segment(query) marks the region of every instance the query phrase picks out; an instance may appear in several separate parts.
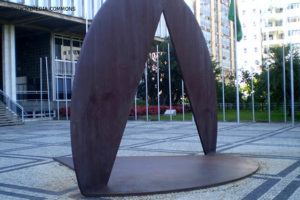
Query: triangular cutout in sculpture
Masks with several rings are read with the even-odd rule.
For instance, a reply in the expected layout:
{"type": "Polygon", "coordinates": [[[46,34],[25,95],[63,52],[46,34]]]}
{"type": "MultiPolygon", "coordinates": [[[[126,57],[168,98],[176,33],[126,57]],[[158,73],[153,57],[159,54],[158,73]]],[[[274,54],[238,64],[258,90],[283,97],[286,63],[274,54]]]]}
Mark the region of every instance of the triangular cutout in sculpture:
{"type": "MultiPolygon", "coordinates": [[[[192,13],[183,0],[108,0],[95,17],[84,42],[77,67],[73,90],[71,110],[71,136],[73,159],[79,187],[83,194],[89,196],[100,195],[153,193],[157,192],[176,191],[181,190],[178,185],[174,188],[168,186],[161,190],[148,188],[143,193],[143,189],[131,191],[120,186],[118,191],[108,185],[115,159],[126,124],[131,105],[140,79],[142,75],[146,59],[153,40],[155,31],[161,14],[164,13],[186,86],[187,92],[190,99],[198,131],[205,154],[215,153],[216,149],[217,129],[217,111],[215,82],[211,66],[210,58],[204,38],[196,20],[192,13]]],[[[239,178],[255,171],[258,167],[254,166],[246,173],[238,174],[234,172],[235,176],[217,178],[218,174],[214,171],[217,180],[212,179],[208,186],[239,178]]],[[[188,182],[182,189],[187,189],[201,187],[198,182],[193,185],[188,182]]],[[[200,159],[205,159],[218,161],[218,156],[212,155],[200,159]]],[[[232,163],[233,159],[229,157],[228,162],[232,163]]],[[[124,165],[127,159],[121,159],[124,165]]]]}

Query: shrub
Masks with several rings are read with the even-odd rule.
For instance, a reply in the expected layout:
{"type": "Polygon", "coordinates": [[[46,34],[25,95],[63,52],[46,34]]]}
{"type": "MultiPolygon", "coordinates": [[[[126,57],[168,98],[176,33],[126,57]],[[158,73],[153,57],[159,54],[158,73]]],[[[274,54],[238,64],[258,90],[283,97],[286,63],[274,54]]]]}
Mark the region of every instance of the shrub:
{"type": "MultiPolygon", "coordinates": [[[[60,115],[66,117],[66,107],[61,108],[59,109],[60,115]]],[[[68,116],[70,116],[71,112],[70,107],[68,107],[68,116]]]]}
{"type": "MultiPolygon", "coordinates": [[[[149,105],[148,108],[148,114],[151,115],[157,115],[158,113],[158,106],[156,105],[149,105]]],[[[137,109],[137,115],[141,116],[142,115],[146,115],[146,106],[139,106],[138,104],[137,109]]],[[[164,114],[166,110],[168,110],[170,107],[166,105],[161,105],[160,108],[160,114],[164,114]]],[[[175,109],[177,113],[182,113],[182,106],[172,106],[172,109],[175,109]]],[[[135,114],[135,110],[134,106],[133,106],[130,111],[130,116],[134,116],[135,114]]],[[[188,112],[191,110],[189,106],[185,106],[185,111],[188,112]]]]}

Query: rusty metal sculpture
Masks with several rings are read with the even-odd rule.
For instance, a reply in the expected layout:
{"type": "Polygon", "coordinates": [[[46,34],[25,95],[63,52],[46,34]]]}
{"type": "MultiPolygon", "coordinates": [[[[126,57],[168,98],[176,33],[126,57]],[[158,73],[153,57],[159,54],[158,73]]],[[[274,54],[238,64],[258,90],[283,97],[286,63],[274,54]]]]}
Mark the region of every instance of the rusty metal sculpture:
{"type": "MultiPolygon", "coordinates": [[[[217,109],[215,81],[211,66],[211,61],[204,37],[194,16],[186,4],[181,0],[108,0],[95,17],[84,42],[77,67],[73,90],[71,113],[71,135],[73,159],[79,187],[82,193],[87,196],[123,194],[137,194],[158,192],[175,191],[210,186],[238,179],[254,172],[257,168],[256,164],[248,160],[227,156],[215,155],[217,136],[217,109]],[[121,158],[115,159],[125,127],[134,96],[144,69],[144,64],[153,41],[154,35],[162,13],[165,17],[181,68],[182,74],[195,118],[198,131],[204,152],[208,156],[196,157],[146,157],[121,158]],[[161,173],[161,181],[166,184],[153,183],[151,171],[141,172],[143,165],[149,164],[150,169],[156,169],[173,166],[175,170],[166,178],[163,173],[168,174],[169,169],[161,173]],[[197,162],[202,162],[203,167],[211,177],[196,170],[187,174],[176,171],[176,166],[181,166],[181,171],[186,167],[202,166],[197,162]],[[225,170],[222,163],[216,171],[210,171],[216,169],[207,167],[206,164],[216,165],[221,162],[233,163],[245,169],[245,162],[249,166],[247,170],[238,170],[230,165],[225,170]],[[165,179],[175,178],[175,174],[181,174],[178,180],[184,184],[179,184],[171,180],[165,183],[165,179]],[[151,179],[150,184],[143,186],[139,177],[144,180],[151,179]],[[137,182],[135,186],[128,184],[131,179],[137,182]],[[135,178],[127,173],[135,173],[135,178]],[[219,174],[223,170],[226,174],[219,174]],[[199,179],[190,178],[195,176],[199,179]],[[182,162],[186,163],[183,167],[182,162]]],[[[72,166],[72,160],[64,160],[72,166]]]]}

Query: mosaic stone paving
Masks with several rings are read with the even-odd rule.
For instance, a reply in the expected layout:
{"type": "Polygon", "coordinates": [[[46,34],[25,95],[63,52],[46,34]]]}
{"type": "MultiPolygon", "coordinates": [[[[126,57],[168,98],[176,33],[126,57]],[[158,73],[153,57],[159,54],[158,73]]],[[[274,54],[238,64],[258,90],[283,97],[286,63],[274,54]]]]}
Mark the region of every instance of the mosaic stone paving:
{"type": "MultiPolygon", "coordinates": [[[[260,163],[260,168],[257,173],[245,179],[217,187],[186,192],[134,197],[94,198],[98,199],[163,199],[194,200],[205,199],[242,199],[246,200],[259,199],[289,199],[300,200],[300,124],[293,128],[289,124],[277,123],[270,124],[264,123],[245,123],[239,124],[227,123],[219,123],[218,152],[227,153],[255,159],[260,163]]],[[[78,189],[74,172],[58,163],[53,161],[52,157],[71,155],[69,122],[63,121],[40,121],[36,122],[28,122],[23,126],[0,127],[0,199],[84,199],[78,189]]],[[[129,121],[117,156],[160,155],[190,155],[203,154],[196,128],[192,122],[141,122],[129,121]]]]}

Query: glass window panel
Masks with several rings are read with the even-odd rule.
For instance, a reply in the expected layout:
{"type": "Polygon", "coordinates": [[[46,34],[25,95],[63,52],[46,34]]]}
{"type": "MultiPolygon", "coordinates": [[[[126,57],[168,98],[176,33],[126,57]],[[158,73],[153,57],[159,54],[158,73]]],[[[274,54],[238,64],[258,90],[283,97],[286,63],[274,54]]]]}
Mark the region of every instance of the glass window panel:
{"type": "Polygon", "coordinates": [[[64,99],[64,88],[63,79],[62,78],[58,78],[58,84],[57,88],[58,92],[57,90],[58,94],[58,98],[59,100],[64,99]]]}
{"type": "Polygon", "coordinates": [[[58,38],[55,38],[55,58],[60,59],[62,59],[61,53],[62,49],[62,39],[58,38]]]}
{"type": "Polygon", "coordinates": [[[71,99],[71,87],[72,89],[71,83],[71,79],[69,78],[66,80],[67,84],[67,99],[71,99]]]}

